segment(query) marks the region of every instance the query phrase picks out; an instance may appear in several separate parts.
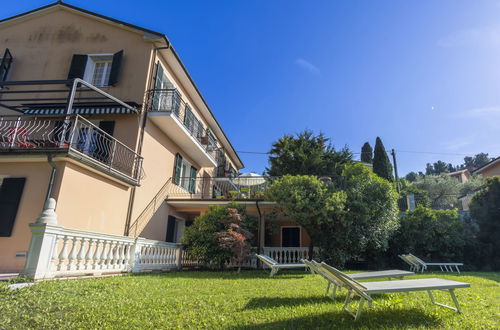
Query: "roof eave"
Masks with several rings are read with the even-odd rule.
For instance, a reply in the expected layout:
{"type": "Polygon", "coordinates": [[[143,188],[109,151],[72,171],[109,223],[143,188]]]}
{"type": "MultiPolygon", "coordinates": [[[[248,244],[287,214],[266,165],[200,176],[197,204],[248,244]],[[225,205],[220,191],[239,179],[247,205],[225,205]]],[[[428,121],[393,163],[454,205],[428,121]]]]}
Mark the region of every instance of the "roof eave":
{"type": "Polygon", "coordinates": [[[58,1],[53,3],[13,16],[0,20],[0,24],[8,22],[27,16],[53,8],[60,7],[95,17],[109,22],[116,25],[130,29],[139,31],[144,34],[144,38],[154,42],[157,39],[165,43],[169,50],[170,49],[188,79],[193,86],[198,95],[214,120],[216,124],[222,133],[226,143],[230,148],[230,154],[235,159],[237,167],[240,169],[244,167],[243,163],[215,116],[204,98],[178,55],[172,46],[168,38],[165,34],[138,26],[103,15],[75,6],[58,1]]]}

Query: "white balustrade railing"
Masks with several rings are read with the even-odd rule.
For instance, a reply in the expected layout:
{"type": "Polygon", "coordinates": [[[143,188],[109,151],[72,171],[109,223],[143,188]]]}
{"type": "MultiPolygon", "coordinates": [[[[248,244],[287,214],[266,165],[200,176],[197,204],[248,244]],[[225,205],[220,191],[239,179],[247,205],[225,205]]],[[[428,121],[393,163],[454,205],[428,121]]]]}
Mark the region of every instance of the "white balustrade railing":
{"type": "MultiPolygon", "coordinates": [[[[300,263],[300,259],[309,259],[309,247],[264,247],[264,254],[274,259],[279,263],[300,263]]],[[[317,248],[314,248],[314,252],[317,252],[317,248]]]]}
{"type": "Polygon", "coordinates": [[[57,225],[57,218],[54,211],[55,205],[55,200],[49,199],[46,204],[43,212],[36,223],[30,225],[32,232],[32,237],[24,273],[36,279],[43,279],[59,277],[90,275],[98,275],[107,273],[138,272],[145,270],[157,270],[181,267],[182,246],[178,244],[124,236],[113,235],[65,228],[57,225]]]}
{"type": "Polygon", "coordinates": [[[134,271],[149,270],[158,270],[172,268],[181,268],[182,249],[180,244],[157,241],[138,238],[135,250],[136,255],[135,264],[133,269],[134,271]]]}

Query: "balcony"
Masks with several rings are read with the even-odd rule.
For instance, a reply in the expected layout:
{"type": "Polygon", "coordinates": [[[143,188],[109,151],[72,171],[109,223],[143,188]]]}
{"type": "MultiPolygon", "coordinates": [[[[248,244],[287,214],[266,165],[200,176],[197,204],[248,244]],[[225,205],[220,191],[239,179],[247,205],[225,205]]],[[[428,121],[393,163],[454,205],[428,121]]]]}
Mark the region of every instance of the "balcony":
{"type": "Polygon", "coordinates": [[[79,115],[68,116],[57,119],[42,118],[23,116],[0,116],[0,154],[25,154],[42,153],[65,154],[86,164],[109,173],[133,184],[138,184],[142,158],[130,148],[111,136],[89,121],[79,115]]]}
{"type": "Polygon", "coordinates": [[[213,134],[208,128],[204,127],[200,120],[195,116],[193,111],[190,107],[182,98],[179,92],[175,89],[156,89],[148,92],[148,110],[150,119],[178,145],[185,152],[197,163],[203,167],[213,167],[217,166],[217,153],[220,147],[213,134]]]}
{"type": "Polygon", "coordinates": [[[1,82],[0,91],[0,108],[19,114],[0,116],[0,155],[27,154],[56,154],[69,157],[107,174],[133,185],[138,185],[139,181],[142,158],[133,150],[80,115],[119,114],[130,114],[138,112],[136,108],[120,100],[92,85],[80,79],[71,80],[11,81],[1,82]]]}
{"type": "Polygon", "coordinates": [[[263,200],[266,189],[273,181],[274,177],[256,176],[247,177],[241,176],[236,178],[224,177],[184,177],[171,179],[166,192],[167,199],[176,199],[223,200],[263,200]]]}

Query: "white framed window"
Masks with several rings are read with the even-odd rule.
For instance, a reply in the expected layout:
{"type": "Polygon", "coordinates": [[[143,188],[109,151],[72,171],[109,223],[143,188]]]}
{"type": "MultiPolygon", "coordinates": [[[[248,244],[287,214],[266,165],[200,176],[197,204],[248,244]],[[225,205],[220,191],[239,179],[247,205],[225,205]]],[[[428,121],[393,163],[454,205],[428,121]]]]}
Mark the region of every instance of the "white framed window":
{"type": "Polygon", "coordinates": [[[84,80],[95,86],[100,87],[109,85],[109,81],[113,59],[113,54],[90,54],[87,59],[87,63],[85,67],[84,80]]]}
{"type": "Polygon", "coordinates": [[[190,170],[192,166],[189,162],[184,159],[183,160],[181,166],[181,179],[180,186],[187,190],[189,189],[190,174],[190,170]]]}

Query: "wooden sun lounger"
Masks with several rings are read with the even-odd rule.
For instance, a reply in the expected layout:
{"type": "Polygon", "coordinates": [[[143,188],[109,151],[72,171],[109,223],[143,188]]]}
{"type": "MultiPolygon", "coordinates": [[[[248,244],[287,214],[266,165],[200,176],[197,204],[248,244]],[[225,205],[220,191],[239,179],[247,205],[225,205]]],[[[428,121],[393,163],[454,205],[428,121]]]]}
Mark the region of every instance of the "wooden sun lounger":
{"type": "Polygon", "coordinates": [[[267,255],[263,255],[257,254],[256,256],[263,264],[271,269],[270,276],[271,277],[277,273],[280,269],[293,269],[304,268],[308,267],[306,265],[302,263],[292,264],[280,264],[275,260],[267,255]]]}
{"type": "Polygon", "coordinates": [[[370,308],[373,301],[370,295],[376,293],[391,293],[400,292],[427,291],[432,303],[455,311],[461,314],[461,310],[457,299],[455,295],[454,290],[458,288],[466,288],[471,287],[469,283],[460,282],[436,278],[418,279],[407,280],[387,281],[366,282],[360,283],[338,270],[322,262],[319,269],[322,271],[334,281],[342,282],[348,291],[346,297],[343,309],[353,316],[355,320],[360,317],[364,303],[367,302],[370,308]],[[448,291],[456,307],[452,307],[435,301],[432,291],[438,290],[448,291]],[[349,310],[348,305],[354,296],[358,296],[360,300],[356,314],[349,310]]]}
{"type": "MultiPolygon", "coordinates": [[[[347,274],[344,274],[354,280],[364,280],[385,278],[389,280],[394,279],[392,278],[402,279],[406,276],[414,275],[414,272],[395,269],[389,270],[367,272],[347,274]]],[[[343,285],[342,283],[334,280],[332,281],[330,276],[326,275],[321,269],[321,265],[313,260],[310,261],[303,259],[301,261],[308,266],[311,272],[315,272],[321,275],[328,281],[326,293],[328,296],[331,285],[333,284],[333,288],[331,298],[334,299],[338,288],[339,292],[343,285]]]]}

